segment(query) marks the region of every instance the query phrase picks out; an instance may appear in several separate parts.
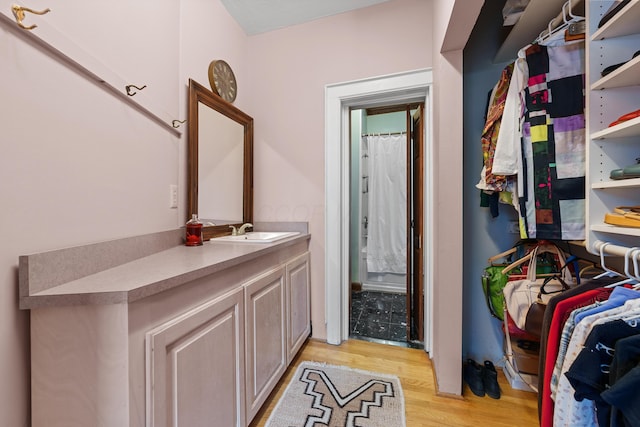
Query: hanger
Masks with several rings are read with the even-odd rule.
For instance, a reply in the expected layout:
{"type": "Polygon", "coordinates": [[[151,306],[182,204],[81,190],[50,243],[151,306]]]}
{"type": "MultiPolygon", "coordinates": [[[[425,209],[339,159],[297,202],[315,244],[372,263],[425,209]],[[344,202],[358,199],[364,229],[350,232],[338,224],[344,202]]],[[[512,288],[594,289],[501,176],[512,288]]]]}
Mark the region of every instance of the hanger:
{"type": "Polygon", "coordinates": [[[620,274],[606,267],[604,259],[604,249],[608,244],[609,246],[609,242],[603,242],[600,246],[599,250],[600,256],[600,261],[601,267],[604,271],[604,272],[594,277],[594,279],[597,279],[605,277],[611,277],[620,276],[620,274]]]}
{"type": "Polygon", "coordinates": [[[580,259],[577,261],[582,262],[580,261],[589,263],[585,267],[580,269],[579,272],[579,277],[581,278],[585,278],[584,274],[593,270],[596,270],[599,275],[602,271],[602,269],[592,262],[580,259]]]}
{"type": "MultiPolygon", "coordinates": [[[[586,20],[584,16],[574,15],[572,11],[572,9],[573,5],[571,0],[567,0],[563,6],[562,10],[563,12],[563,16],[567,17],[567,14],[570,18],[568,23],[586,20]],[[569,12],[565,14],[565,7],[567,7],[568,11],[569,12]]],[[[566,18],[565,21],[566,23],[566,18]]]]}
{"type": "Polygon", "coordinates": [[[547,40],[552,36],[568,28],[571,36],[574,36],[578,34],[584,33],[584,26],[573,25],[578,23],[585,20],[585,18],[578,15],[574,15],[572,11],[572,0],[567,0],[563,5],[560,14],[550,21],[549,22],[547,28],[540,33],[534,42],[539,44],[547,40]],[[556,22],[561,20],[556,27],[552,29],[556,22]],[[575,30],[571,30],[572,24],[574,29],[575,30]]]}
{"type": "MultiPolygon", "coordinates": [[[[640,248],[636,247],[632,247],[627,249],[625,253],[624,260],[624,272],[627,277],[620,281],[610,284],[604,287],[609,288],[624,284],[635,282],[638,283],[638,278],[633,274],[631,274],[629,270],[630,258],[633,253],[634,260],[636,260],[635,254],[640,248]]],[[[634,261],[634,269],[634,273],[637,273],[637,263],[634,261]]]]}
{"type": "Polygon", "coordinates": [[[517,248],[513,247],[509,249],[508,250],[488,258],[488,264],[493,266],[493,262],[499,259],[504,258],[516,252],[517,248]]]}
{"type": "Polygon", "coordinates": [[[635,252],[633,256],[634,274],[633,276],[639,283],[633,286],[634,291],[635,290],[640,290],[640,275],[638,274],[640,271],[638,264],[638,253],[640,253],[638,250],[636,254],[635,252]]]}
{"type": "Polygon", "coordinates": [[[569,41],[576,40],[585,39],[586,27],[586,22],[585,18],[577,15],[573,15],[572,8],[572,4],[571,0],[569,0],[563,7],[563,12],[565,6],[568,6],[568,15],[570,18],[567,30],[565,34],[565,41],[569,41]]]}
{"type": "MultiPolygon", "coordinates": [[[[513,269],[518,266],[530,260],[534,254],[537,256],[544,253],[552,253],[554,254],[562,250],[556,246],[543,241],[539,245],[534,248],[526,255],[521,258],[510,264],[502,270],[502,274],[506,274],[513,269]]],[[[536,277],[548,277],[553,275],[553,272],[548,274],[536,274],[536,277]]]]}
{"type": "Polygon", "coordinates": [[[518,266],[526,262],[531,259],[532,256],[535,249],[534,249],[526,255],[521,258],[510,264],[502,270],[502,274],[506,274],[518,266]]]}
{"type": "Polygon", "coordinates": [[[542,31],[534,42],[539,44],[548,39],[554,34],[562,30],[568,26],[565,15],[564,6],[563,4],[561,15],[559,15],[555,18],[549,21],[546,29],[542,31]],[[562,18],[562,22],[558,24],[558,26],[553,29],[551,28],[558,19],[562,18]]]}

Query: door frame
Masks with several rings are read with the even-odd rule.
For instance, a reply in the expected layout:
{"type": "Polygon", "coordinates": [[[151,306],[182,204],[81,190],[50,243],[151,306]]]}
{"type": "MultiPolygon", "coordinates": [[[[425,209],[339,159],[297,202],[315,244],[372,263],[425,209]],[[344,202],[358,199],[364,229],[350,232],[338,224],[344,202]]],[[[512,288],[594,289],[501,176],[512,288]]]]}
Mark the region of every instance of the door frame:
{"type": "Polygon", "coordinates": [[[425,205],[424,201],[425,169],[424,116],[425,108],[424,104],[419,104],[417,111],[412,114],[407,110],[407,128],[411,129],[407,143],[407,213],[407,230],[411,232],[407,236],[407,254],[408,259],[407,280],[407,335],[408,341],[415,339],[424,343],[424,300],[414,295],[424,295],[424,250],[423,246],[424,236],[424,211],[425,205]],[[415,129],[420,129],[420,133],[416,134],[415,129]]]}
{"type": "Polygon", "coordinates": [[[425,351],[430,351],[432,344],[432,322],[433,244],[432,206],[433,188],[432,95],[433,74],[431,68],[412,71],[329,85],[325,86],[325,316],[328,343],[338,345],[349,337],[349,228],[350,166],[349,141],[350,131],[349,108],[397,103],[424,102],[424,151],[425,157],[424,232],[425,300],[424,339],[425,351]]]}

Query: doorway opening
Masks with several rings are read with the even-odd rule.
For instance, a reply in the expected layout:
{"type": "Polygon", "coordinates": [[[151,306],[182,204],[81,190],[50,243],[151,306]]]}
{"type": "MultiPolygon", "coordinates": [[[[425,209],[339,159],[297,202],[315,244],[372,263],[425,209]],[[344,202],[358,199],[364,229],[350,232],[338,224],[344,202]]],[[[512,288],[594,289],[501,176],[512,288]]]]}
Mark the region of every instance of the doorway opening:
{"type": "Polygon", "coordinates": [[[422,348],[424,307],[422,247],[423,215],[423,120],[424,102],[351,109],[350,120],[351,137],[350,210],[350,278],[351,282],[349,328],[350,337],[396,345],[422,348]]]}
{"type": "Polygon", "coordinates": [[[349,236],[350,210],[350,152],[350,109],[424,102],[424,133],[422,137],[424,176],[424,240],[420,242],[423,249],[422,261],[424,265],[422,276],[424,280],[424,317],[420,323],[423,329],[425,351],[430,351],[432,344],[432,328],[433,238],[433,218],[431,209],[433,192],[432,165],[433,161],[432,132],[432,89],[433,77],[430,68],[328,85],[325,89],[325,293],[325,311],[327,342],[336,345],[349,338],[350,287],[349,236]]]}

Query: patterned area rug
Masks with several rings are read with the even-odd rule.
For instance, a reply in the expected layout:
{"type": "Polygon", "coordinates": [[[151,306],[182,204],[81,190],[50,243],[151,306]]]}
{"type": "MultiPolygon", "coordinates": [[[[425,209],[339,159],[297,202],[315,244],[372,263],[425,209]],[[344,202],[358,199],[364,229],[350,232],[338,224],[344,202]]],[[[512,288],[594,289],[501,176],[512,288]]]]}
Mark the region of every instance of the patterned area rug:
{"type": "Polygon", "coordinates": [[[267,422],[266,427],[402,427],[406,426],[403,392],[398,378],[394,376],[313,362],[302,362],[267,422]]]}

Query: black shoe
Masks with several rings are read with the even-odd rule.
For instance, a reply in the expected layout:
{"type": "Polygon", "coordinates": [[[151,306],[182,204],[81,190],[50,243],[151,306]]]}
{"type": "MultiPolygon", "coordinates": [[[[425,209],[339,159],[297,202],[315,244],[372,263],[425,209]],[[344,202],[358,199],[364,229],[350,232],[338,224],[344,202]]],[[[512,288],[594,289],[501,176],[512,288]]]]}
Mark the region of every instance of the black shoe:
{"type": "Polygon", "coordinates": [[[481,397],[485,396],[485,391],[483,377],[483,370],[485,370],[472,359],[468,359],[464,367],[463,376],[469,387],[474,394],[481,397]]]}
{"type": "Polygon", "coordinates": [[[500,388],[497,379],[497,373],[495,368],[492,362],[488,360],[484,362],[483,377],[482,377],[484,389],[488,396],[494,399],[500,399],[500,388]]]}

